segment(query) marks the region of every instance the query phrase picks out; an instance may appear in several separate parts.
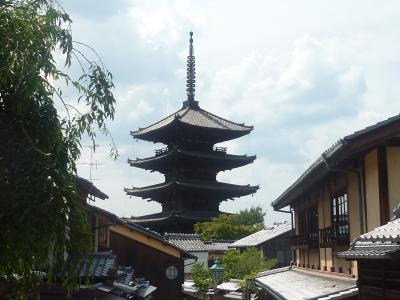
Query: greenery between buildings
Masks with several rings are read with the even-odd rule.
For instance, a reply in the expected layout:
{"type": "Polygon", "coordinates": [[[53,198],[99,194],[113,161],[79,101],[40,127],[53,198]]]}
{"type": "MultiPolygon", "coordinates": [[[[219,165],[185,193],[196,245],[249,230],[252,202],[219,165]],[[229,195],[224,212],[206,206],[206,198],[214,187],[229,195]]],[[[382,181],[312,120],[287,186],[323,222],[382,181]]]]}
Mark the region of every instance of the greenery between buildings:
{"type": "MultiPolygon", "coordinates": [[[[86,134],[94,144],[98,132],[109,134],[105,123],[107,119],[113,119],[115,99],[112,93],[113,86],[112,77],[92,48],[72,39],[70,17],[56,1],[50,0],[20,1],[0,0],[0,189],[1,193],[0,210],[0,299],[5,286],[12,287],[11,298],[25,298],[28,292],[34,292],[40,281],[39,270],[44,271],[48,280],[61,282],[70,290],[77,285],[76,270],[82,251],[88,248],[90,241],[85,211],[78,195],[75,182],[76,162],[80,155],[80,139],[86,134]],[[70,103],[62,91],[76,96],[70,103]],[[55,61],[64,61],[60,68],[55,61]],[[73,64],[79,71],[70,71],[73,64]]],[[[114,158],[118,155],[114,146],[110,151],[114,158]]]]}
{"type": "Polygon", "coordinates": [[[225,253],[223,258],[224,266],[224,280],[228,281],[233,278],[236,279],[247,279],[253,277],[258,273],[263,271],[267,271],[277,263],[277,259],[267,259],[261,256],[260,251],[255,248],[249,248],[241,253],[237,250],[230,250],[225,253]]]}
{"type": "Polygon", "coordinates": [[[256,232],[264,228],[263,220],[264,214],[261,207],[252,207],[249,209],[242,210],[237,214],[233,215],[221,214],[210,221],[195,224],[195,232],[202,235],[203,240],[217,239],[226,240],[237,240],[256,232]]]}
{"type": "MultiPolygon", "coordinates": [[[[237,250],[231,250],[226,252],[223,259],[224,267],[224,281],[228,281],[231,279],[243,279],[244,281],[241,287],[243,290],[246,284],[246,280],[254,277],[260,272],[267,271],[277,263],[277,259],[267,259],[262,257],[260,251],[255,248],[249,248],[241,253],[237,250]]],[[[201,291],[206,291],[216,285],[212,278],[211,270],[207,268],[200,262],[196,262],[192,268],[192,278],[196,286],[201,291]]]]}

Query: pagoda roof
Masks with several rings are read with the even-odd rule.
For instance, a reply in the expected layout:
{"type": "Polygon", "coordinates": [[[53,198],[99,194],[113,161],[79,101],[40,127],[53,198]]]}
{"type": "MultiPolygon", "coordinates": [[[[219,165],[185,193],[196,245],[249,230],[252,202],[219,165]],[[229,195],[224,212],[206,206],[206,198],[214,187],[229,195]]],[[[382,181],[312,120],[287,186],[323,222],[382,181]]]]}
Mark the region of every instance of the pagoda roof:
{"type": "Polygon", "coordinates": [[[163,154],[141,159],[138,158],[134,160],[128,159],[128,163],[132,166],[149,170],[157,170],[159,171],[167,169],[171,164],[176,162],[175,158],[180,158],[183,160],[196,160],[194,161],[213,164],[218,170],[227,170],[246,165],[253,162],[256,158],[256,156],[238,155],[227,154],[226,152],[218,151],[207,152],[182,150],[175,146],[173,149],[163,154]]]}
{"type": "Polygon", "coordinates": [[[239,185],[224,183],[215,181],[193,180],[173,180],[159,184],[142,187],[125,188],[124,190],[128,195],[140,197],[144,199],[150,198],[155,201],[162,201],[170,191],[174,189],[186,190],[191,190],[197,193],[203,193],[207,195],[207,197],[215,198],[221,201],[225,199],[242,196],[254,193],[259,189],[259,186],[239,185]]]}
{"type": "Polygon", "coordinates": [[[175,211],[171,210],[173,211],[162,212],[146,215],[128,218],[125,218],[125,221],[139,224],[142,223],[152,223],[165,222],[166,220],[177,219],[192,221],[206,221],[217,216],[222,213],[218,211],[209,211],[187,210],[175,211]]]}
{"type": "MultiPolygon", "coordinates": [[[[178,130],[175,126],[181,126],[189,129],[200,129],[205,131],[205,137],[207,137],[214,142],[220,142],[236,138],[248,134],[253,128],[253,126],[246,126],[243,124],[236,123],[215,115],[201,108],[197,105],[184,105],[183,108],[163,119],[145,128],[140,128],[136,131],[131,131],[131,135],[135,138],[156,142],[168,143],[173,138],[180,134],[184,134],[182,130],[178,130]],[[218,132],[220,134],[213,136],[209,135],[210,130],[218,132]]],[[[188,135],[193,137],[193,134],[188,135]]]]}

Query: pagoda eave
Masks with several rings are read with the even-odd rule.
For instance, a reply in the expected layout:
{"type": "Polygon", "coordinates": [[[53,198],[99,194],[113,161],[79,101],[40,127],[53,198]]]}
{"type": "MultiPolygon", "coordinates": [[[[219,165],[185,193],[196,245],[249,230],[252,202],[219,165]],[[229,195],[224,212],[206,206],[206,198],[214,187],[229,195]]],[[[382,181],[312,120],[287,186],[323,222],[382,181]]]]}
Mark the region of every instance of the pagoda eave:
{"type": "Polygon", "coordinates": [[[133,188],[130,189],[126,188],[124,190],[128,195],[133,196],[140,197],[144,199],[150,199],[154,201],[161,202],[168,197],[173,189],[176,189],[181,191],[190,192],[197,195],[204,195],[202,196],[209,199],[211,198],[217,201],[222,201],[226,199],[244,196],[246,195],[253,194],[259,189],[259,186],[241,185],[237,185],[219,182],[208,182],[193,180],[188,181],[172,181],[160,184],[149,186],[133,188]]]}
{"type": "Polygon", "coordinates": [[[175,148],[174,149],[164,154],[136,160],[128,159],[128,163],[132,166],[148,170],[157,171],[165,174],[167,172],[179,161],[186,163],[201,163],[217,171],[222,171],[229,170],[252,163],[256,158],[256,156],[238,155],[227,154],[219,151],[214,151],[210,153],[195,151],[186,151],[175,148]]]}

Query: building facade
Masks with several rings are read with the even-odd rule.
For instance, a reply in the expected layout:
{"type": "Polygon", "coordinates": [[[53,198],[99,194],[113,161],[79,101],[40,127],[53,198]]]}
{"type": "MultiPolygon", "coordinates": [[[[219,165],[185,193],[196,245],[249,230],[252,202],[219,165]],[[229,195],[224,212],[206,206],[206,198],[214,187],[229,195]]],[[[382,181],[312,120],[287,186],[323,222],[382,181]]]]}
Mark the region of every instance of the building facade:
{"type": "MultiPolygon", "coordinates": [[[[358,277],[357,262],[335,255],[348,249],[351,241],[362,234],[388,222],[391,211],[396,207],[398,202],[400,173],[400,116],[398,115],[344,137],[326,151],[281,195],[271,204],[276,211],[285,211],[292,214],[292,220],[295,230],[292,240],[292,247],[294,259],[294,265],[279,276],[284,277],[293,275],[302,277],[310,275],[315,276],[331,276],[333,281],[338,276],[342,280],[349,280],[349,285],[343,285],[344,291],[350,291],[348,298],[353,297],[355,284],[351,279],[358,277]]],[[[271,280],[268,276],[258,282],[271,280]]],[[[324,292],[316,290],[314,296],[324,292]]],[[[341,290],[334,291],[339,295],[341,290]]]]}

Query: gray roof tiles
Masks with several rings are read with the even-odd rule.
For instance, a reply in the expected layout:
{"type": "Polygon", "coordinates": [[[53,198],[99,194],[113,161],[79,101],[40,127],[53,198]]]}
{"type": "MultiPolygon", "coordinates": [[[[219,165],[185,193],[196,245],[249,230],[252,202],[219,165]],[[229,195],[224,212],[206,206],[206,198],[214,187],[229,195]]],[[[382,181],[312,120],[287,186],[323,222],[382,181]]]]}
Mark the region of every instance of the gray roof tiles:
{"type": "Polygon", "coordinates": [[[388,258],[395,253],[400,253],[400,218],[398,218],[388,222],[388,223],[358,237],[352,242],[349,250],[335,254],[341,258],[355,259],[366,258],[388,258]]]}
{"type": "Polygon", "coordinates": [[[301,271],[287,267],[262,273],[261,275],[255,278],[258,285],[275,295],[277,299],[289,299],[293,300],[314,299],[341,299],[342,295],[345,294],[350,295],[357,294],[356,281],[355,279],[345,277],[321,275],[307,271],[301,271]]]}
{"type": "Polygon", "coordinates": [[[237,241],[230,245],[228,246],[233,248],[235,247],[239,248],[242,247],[254,247],[259,245],[267,241],[279,236],[292,230],[292,227],[290,223],[283,223],[279,224],[276,224],[273,226],[257,232],[237,241]]]}
{"type": "Polygon", "coordinates": [[[205,110],[198,108],[185,107],[180,110],[157,122],[145,128],[139,128],[139,130],[130,133],[135,137],[139,137],[150,132],[155,131],[170,124],[175,121],[178,121],[184,124],[200,127],[207,128],[219,129],[224,130],[243,131],[248,132],[254,128],[251,126],[247,126],[230,121],[215,115],[205,110]]]}
{"type": "Polygon", "coordinates": [[[203,241],[200,234],[191,234],[165,233],[165,239],[171,243],[184,250],[190,252],[220,252],[229,250],[228,246],[234,241],[228,240],[217,240],[203,241]]]}

